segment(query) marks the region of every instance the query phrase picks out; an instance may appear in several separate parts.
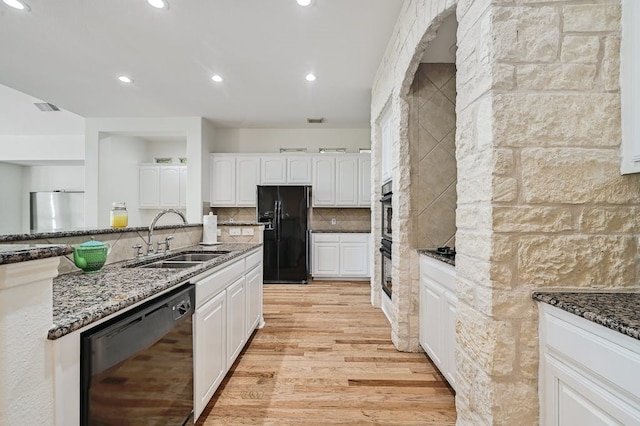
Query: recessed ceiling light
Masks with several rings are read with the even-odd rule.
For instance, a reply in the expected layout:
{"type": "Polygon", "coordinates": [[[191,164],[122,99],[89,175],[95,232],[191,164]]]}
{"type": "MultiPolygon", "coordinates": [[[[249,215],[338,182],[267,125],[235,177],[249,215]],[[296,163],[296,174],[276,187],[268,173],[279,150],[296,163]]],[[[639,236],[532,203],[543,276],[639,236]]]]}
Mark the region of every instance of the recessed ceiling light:
{"type": "Polygon", "coordinates": [[[13,8],[20,10],[26,11],[30,11],[30,10],[29,6],[25,3],[19,0],[3,0],[4,3],[13,8]]]}
{"type": "Polygon", "coordinates": [[[312,73],[310,73],[306,75],[305,79],[310,82],[314,81],[316,80],[316,76],[312,73]]]}
{"type": "Polygon", "coordinates": [[[153,7],[159,9],[168,9],[169,7],[169,5],[167,0],[147,0],[148,4],[149,4],[153,7]]]}
{"type": "Polygon", "coordinates": [[[301,6],[309,6],[311,4],[312,0],[297,0],[297,3],[301,6]]]}
{"type": "Polygon", "coordinates": [[[123,75],[118,77],[118,80],[124,83],[132,83],[133,81],[134,80],[129,77],[123,75]]]}
{"type": "Polygon", "coordinates": [[[219,75],[216,74],[211,77],[214,82],[218,82],[218,83],[223,81],[223,78],[219,75]]]}

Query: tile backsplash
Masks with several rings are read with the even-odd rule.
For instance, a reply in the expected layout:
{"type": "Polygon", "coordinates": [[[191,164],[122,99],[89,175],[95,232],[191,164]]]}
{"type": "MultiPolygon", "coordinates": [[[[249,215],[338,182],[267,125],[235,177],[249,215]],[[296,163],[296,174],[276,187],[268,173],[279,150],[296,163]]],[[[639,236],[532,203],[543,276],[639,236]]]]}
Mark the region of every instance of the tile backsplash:
{"type": "Polygon", "coordinates": [[[365,231],[370,232],[371,228],[371,210],[367,208],[316,208],[310,210],[309,222],[311,230],[318,231],[365,231]],[[335,224],[332,224],[332,219],[335,219],[335,224]]]}
{"type": "MultiPolygon", "coordinates": [[[[309,229],[316,231],[371,231],[371,210],[367,208],[311,208],[309,212],[309,229]],[[335,225],[332,224],[332,219],[335,219],[335,225]]],[[[211,210],[218,216],[218,223],[231,221],[238,222],[256,222],[256,208],[215,208],[211,210]]]]}

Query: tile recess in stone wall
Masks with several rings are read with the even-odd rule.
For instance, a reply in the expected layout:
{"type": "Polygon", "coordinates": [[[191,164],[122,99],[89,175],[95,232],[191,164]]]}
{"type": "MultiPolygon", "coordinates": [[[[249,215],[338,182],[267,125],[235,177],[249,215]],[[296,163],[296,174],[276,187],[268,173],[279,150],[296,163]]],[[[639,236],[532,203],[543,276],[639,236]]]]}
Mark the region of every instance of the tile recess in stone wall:
{"type": "Polygon", "coordinates": [[[410,116],[413,120],[409,124],[413,157],[411,161],[412,175],[411,197],[413,205],[415,237],[414,246],[418,248],[435,247],[447,245],[451,246],[455,245],[456,224],[455,219],[457,199],[456,188],[457,174],[456,170],[455,147],[456,117],[455,108],[456,94],[455,90],[456,74],[455,64],[445,64],[423,63],[419,67],[415,75],[411,93],[410,116]]]}

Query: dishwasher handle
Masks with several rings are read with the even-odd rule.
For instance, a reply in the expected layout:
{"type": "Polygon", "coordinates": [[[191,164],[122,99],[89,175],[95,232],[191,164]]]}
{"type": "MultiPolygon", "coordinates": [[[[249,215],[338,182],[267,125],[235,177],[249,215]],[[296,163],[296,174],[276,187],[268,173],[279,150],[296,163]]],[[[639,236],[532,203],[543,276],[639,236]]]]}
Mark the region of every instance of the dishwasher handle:
{"type": "Polygon", "coordinates": [[[146,303],[134,311],[123,314],[98,331],[92,332],[85,337],[90,350],[92,374],[98,374],[114,366],[157,342],[179,323],[192,315],[194,310],[194,286],[190,284],[175,291],[146,303]]]}

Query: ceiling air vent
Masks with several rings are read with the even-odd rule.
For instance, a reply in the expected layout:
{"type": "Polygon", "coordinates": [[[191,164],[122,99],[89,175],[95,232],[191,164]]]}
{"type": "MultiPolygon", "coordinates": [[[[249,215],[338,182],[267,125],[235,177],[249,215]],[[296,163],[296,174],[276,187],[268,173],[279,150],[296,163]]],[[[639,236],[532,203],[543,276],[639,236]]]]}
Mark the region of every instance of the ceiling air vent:
{"type": "Polygon", "coordinates": [[[307,118],[307,122],[310,124],[320,124],[324,122],[324,118],[320,117],[321,118],[307,118]]]}
{"type": "Polygon", "coordinates": [[[48,103],[34,103],[34,104],[40,111],[44,112],[59,111],[60,109],[56,106],[54,104],[48,103]]]}

